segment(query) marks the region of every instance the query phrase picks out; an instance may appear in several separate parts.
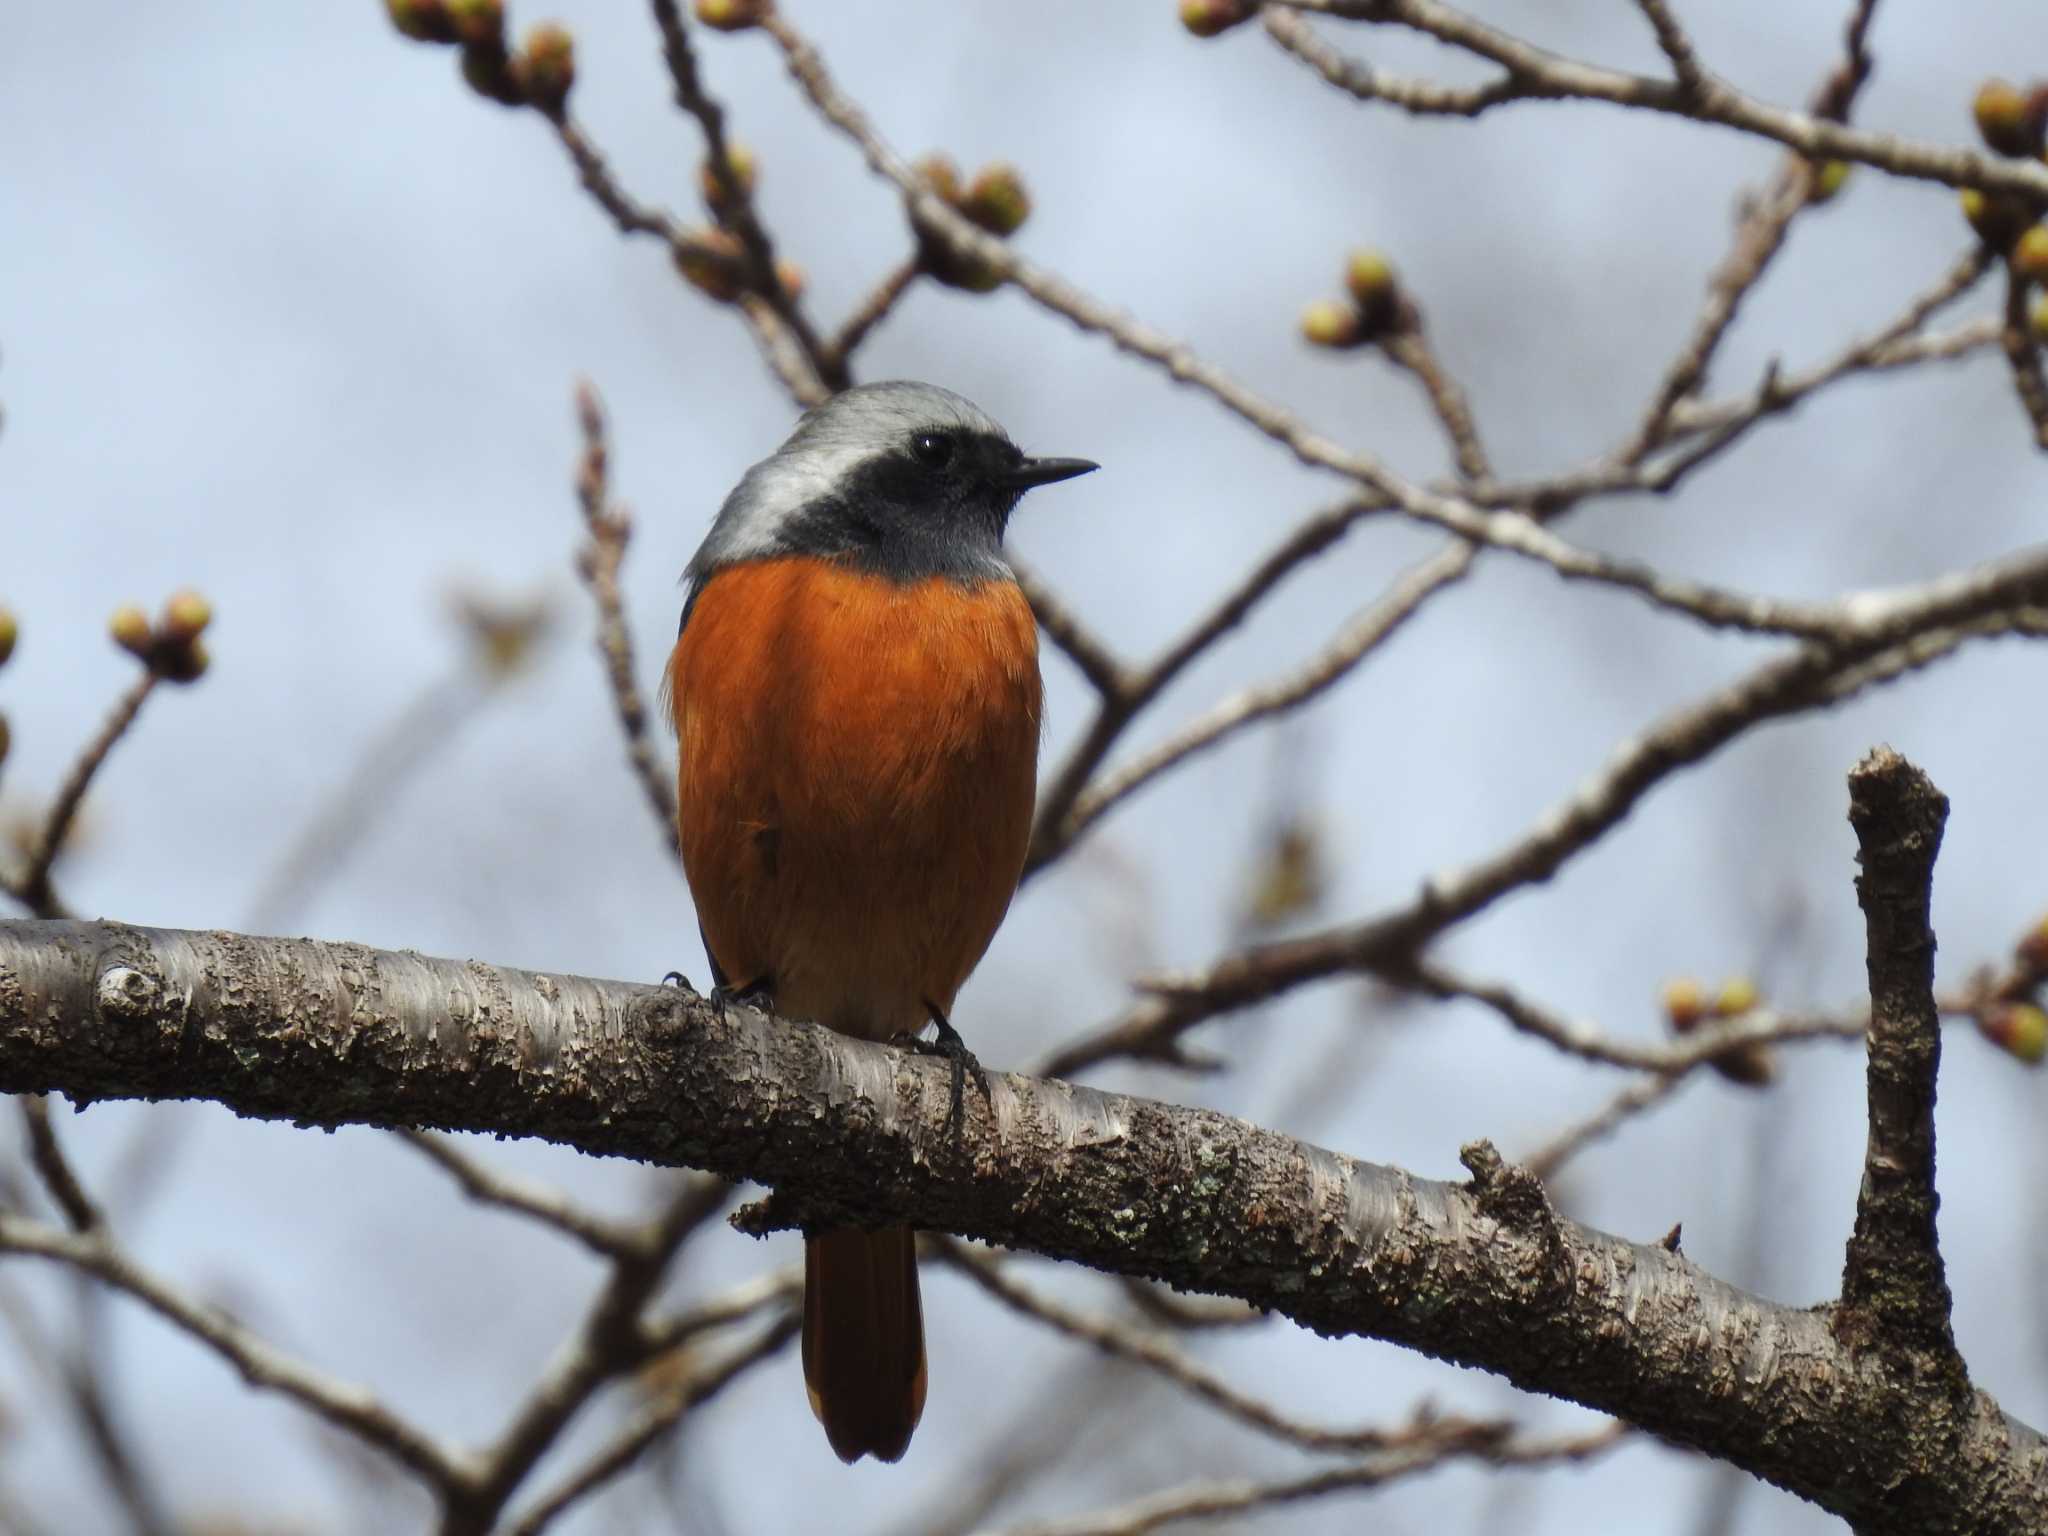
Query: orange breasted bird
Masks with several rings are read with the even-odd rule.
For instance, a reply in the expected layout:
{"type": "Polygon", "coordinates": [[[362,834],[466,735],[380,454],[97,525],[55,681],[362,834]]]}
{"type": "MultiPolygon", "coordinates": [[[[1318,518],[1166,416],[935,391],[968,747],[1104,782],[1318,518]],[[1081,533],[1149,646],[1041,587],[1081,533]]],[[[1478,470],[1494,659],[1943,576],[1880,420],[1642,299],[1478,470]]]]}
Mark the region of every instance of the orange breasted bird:
{"type": "MultiPolygon", "coordinates": [[[[1002,551],[1007,521],[1024,491],[1093,470],[1086,460],[1025,456],[997,423],[959,395],[925,384],[896,381],[851,388],[805,414],[786,443],[741,478],[685,572],[686,601],[667,676],[679,746],[678,835],[718,998],[742,997],[866,1040],[915,1039],[929,1022],[958,1070],[969,1058],[948,1020],[956,995],[992,940],[1018,884],[1031,832],[1042,690],[1033,614],[1002,551]]],[[[840,1458],[898,1460],[920,1418],[927,1380],[913,1231],[834,1229],[807,1237],[802,1352],[811,1406],[840,1458]]]]}

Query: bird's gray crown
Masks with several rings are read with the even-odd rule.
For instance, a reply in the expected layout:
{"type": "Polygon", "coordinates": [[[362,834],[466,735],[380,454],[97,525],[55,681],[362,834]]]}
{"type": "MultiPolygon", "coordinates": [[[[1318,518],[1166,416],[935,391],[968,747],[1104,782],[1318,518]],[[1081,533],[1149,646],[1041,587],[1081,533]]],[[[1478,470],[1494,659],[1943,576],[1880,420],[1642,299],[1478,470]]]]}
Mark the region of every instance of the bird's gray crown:
{"type": "Polygon", "coordinates": [[[792,553],[859,555],[867,544],[895,553],[908,531],[914,557],[952,575],[1008,576],[1000,551],[1002,524],[1016,498],[1014,491],[990,496],[993,519],[971,515],[975,509],[953,505],[972,498],[932,495],[929,519],[916,514],[924,490],[911,479],[914,445],[923,436],[943,436],[963,457],[1015,463],[1020,457],[1003,428],[971,402],[944,388],[908,380],[851,387],[806,412],[785,442],[773,454],[750,468],[727,498],[684,576],[695,587],[724,565],[792,553]]]}

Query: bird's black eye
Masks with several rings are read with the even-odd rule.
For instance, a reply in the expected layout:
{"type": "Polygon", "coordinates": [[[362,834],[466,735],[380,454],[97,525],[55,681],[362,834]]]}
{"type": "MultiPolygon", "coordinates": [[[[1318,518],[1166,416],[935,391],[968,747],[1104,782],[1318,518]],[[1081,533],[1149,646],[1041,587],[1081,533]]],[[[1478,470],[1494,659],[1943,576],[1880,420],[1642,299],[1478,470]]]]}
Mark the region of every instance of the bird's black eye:
{"type": "Polygon", "coordinates": [[[955,445],[951,437],[942,433],[926,432],[913,435],[911,443],[913,454],[922,465],[931,469],[942,469],[949,465],[954,457],[955,445]]]}

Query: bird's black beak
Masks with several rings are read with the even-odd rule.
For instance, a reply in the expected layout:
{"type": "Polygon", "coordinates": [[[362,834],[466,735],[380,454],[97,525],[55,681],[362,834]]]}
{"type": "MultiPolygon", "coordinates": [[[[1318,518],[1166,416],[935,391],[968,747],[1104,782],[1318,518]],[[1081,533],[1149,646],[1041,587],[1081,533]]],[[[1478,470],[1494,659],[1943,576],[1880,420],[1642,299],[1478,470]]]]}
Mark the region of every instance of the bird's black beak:
{"type": "Polygon", "coordinates": [[[1002,488],[1021,491],[1073,478],[1100,468],[1095,462],[1076,458],[1039,457],[1023,459],[999,478],[1002,488]]]}

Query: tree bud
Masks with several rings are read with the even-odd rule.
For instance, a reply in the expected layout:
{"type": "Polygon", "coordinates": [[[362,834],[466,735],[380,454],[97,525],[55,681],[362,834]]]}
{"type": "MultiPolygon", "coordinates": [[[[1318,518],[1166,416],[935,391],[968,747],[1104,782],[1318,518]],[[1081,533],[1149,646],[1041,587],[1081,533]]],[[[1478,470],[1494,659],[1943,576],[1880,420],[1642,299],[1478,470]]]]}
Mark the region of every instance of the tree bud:
{"type": "Polygon", "coordinates": [[[981,228],[999,236],[1010,236],[1027,220],[1032,208],[1030,197],[1021,177],[1013,166],[1000,162],[983,167],[967,186],[959,201],[961,212],[981,228]]]}
{"type": "Polygon", "coordinates": [[[1181,0],[1178,13],[1182,24],[1190,33],[1202,38],[1214,37],[1250,19],[1257,6],[1249,0],[1181,0]]]}
{"type": "Polygon", "coordinates": [[[147,616],[139,606],[128,604],[117,608],[109,619],[109,634],[116,644],[139,659],[147,660],[154,645],[154,635],[147,616]]]}
{"type": "Polygon", "coordinates": [[[1305,307],[1301,315],[1299,326],[1302,337],[1313,346],[1339,350],[1357,347],[1365,341],[1365,328],[1359,311],[1351,304],[1337,300],[1318,300],[1305,307]]]}
{"type": "Polygon", "coordinates": [[[529,100],[544,112],[555,113],[563,108],[575,80],[574,38],[566,28],[552,21],[535,25],[528,33],[516,69],[529,100]]]}

